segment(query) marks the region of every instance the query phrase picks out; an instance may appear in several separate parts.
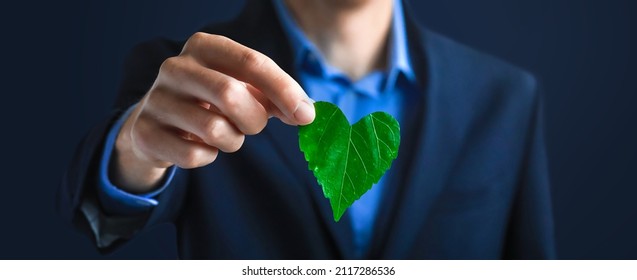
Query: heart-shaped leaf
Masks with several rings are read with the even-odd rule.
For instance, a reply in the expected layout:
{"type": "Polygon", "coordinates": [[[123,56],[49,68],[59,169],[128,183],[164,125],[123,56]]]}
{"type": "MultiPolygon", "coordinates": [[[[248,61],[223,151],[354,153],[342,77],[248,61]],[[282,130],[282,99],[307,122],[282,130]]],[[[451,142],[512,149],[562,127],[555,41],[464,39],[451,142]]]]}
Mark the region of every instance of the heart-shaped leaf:
{"type": "Polygon", "coordinates": [[[371,188],[373,184],[377,183],[397,156],[400,140],[400,130],[399,123],[390,115],[384,112],[375,112],[364,117],[352,126],[339,108],[333,104],[326,102],[318,102],[314,104],[316,111],[316,119],[310,124],[299,128],[299,143],[311,170],[314,174],[322,188],[324,194],[330,201],[335,221],[340,220],[346,209],[371,188]]]}

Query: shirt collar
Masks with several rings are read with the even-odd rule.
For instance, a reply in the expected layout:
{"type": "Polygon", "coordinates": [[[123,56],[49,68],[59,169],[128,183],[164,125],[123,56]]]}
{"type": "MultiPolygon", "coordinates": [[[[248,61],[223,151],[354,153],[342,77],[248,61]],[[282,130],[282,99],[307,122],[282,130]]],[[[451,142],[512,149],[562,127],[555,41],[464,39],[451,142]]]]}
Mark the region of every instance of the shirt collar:
{"type": "MultiPolygon", "coordinates": [[[[326,78],[343,78],[344,74],[326,63],[321,54],[315,46],[305,35],[292,17],[282,0],[273,0],[276,12],[291,45],[294,57],[294,63],[297,69],[302,69],[310,71],[315,71],[326,78]]],[[[390,32],[388,63],[389,67],[385,73],[387,79],[384,87],[384,91],[392,89],[396,86],[396,82],[401,74],[411,82],[415,82],[415,77],[409,55],[402,2],[401,0],[394,0],[392,22],[392,26],[390,32]]]]}

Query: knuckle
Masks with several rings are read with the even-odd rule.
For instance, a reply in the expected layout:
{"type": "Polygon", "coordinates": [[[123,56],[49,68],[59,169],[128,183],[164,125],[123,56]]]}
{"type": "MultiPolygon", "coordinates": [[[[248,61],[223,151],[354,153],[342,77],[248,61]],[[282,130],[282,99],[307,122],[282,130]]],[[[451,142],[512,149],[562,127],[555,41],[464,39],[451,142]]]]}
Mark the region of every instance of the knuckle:
{"type": "Polygon", "coordinates": [[[181,70],[181,66],[180,59],[177,57],[171,57],[169,58],[168,58],[162,63],[160,67],[160,71],[161,75],[166,76],[173,76],[180,72],[181,70]]]}
{"type": "Polygon", "coordinates": [[[247,50],[242,54],[241,61],[245,67],[254,71],[256,71],[260,69],[268,62],[269,58],[266,56],[256,51],[252,50],[247,50]]]}
{"type": "Polygon", "coordinates": [[[225,152],[233,153],[238,151],[242,146],[245,140],[245,136],[243,135],[238,136],[229,146],[229,149],[225,152]]]}
{"type": "Polygon", "coordinates": [[[228,48],[228,45],[234,42],[229,38],[222,35],[212,34],[201,32],[199,32],[194,34],[191,38],[194,44],[193,45],[195,49],[204,51],[210,49],[206,47],[213,45],[222,48],[228,48]]]}
{"type": "Polygon", "coordinates": [[[225,126],[222,119],[217,117],[212,117],[207,119],[204,125],[205,133],[207,140],[212,143],[218,141],[223,138],[224,130],[224,126],[225,126]]]}
{"type": "Polygon", "coordinates": [[[199,41],[204,39],[211,35],[208,34],[203,32],[196,32],[190,37],[189,42],[190,40],[195,41],[199,41]]]}
{"type": "Polygon", "coordinates": [[[243,132],[248,135],[254,135],[259,133],[264,130],[267,124],[268,120],[267,116],[260,116],[252,119],[249,127],[246,128],[243,132]]]}
{"type": "Polygon", "coordinates": [[[216,130],[209,131],[208,136],[211,141],[217,143],[222,142],[225,137],[225,133],[220,129],[214,129],[216,130]]]}
{"type": "Polygon", "coordinates": [[[197,147],[193,147],[186,150],[183,154],[178,160],[177,165],[182,168],[190,169],[202,166],[206,164],[206,156],[207,150],[197,147]]]}
{"type": "Polygon", "coordinates": [[[201,45],[210,35],[203,32],[197,32],[192,35],[189,38],[186,43],[184,47],[184,51],[192,50],[194,49],[198,49],[201,45]]]}
{"type": "Polygon", "coordinates": [[[193,149],[189,150],[176,160],[175,164],[179,166],[180,168],[189,169],[196,168],[197,166],[198,165],[194,162],[197,160],[196,155],[193,151],[193,149]]]}
{"type": "Polygon", "coordinates": [[[216,42],[220,44],[224,44],[231,43],[232,41],[231,39],[227,37],[222,35],[212,34],[205,34],[210,38],[216,42]]]}
{"type": "Polygon", "coordinates": [[[242,90],[245,90],[245,88],[237,82],[230,80],[224,82],[220,87],[218,94],[219,101],[220,101],[224,110],[227,114],[234,115],[239,112],[242,106],[241,101],[239,97],[242,90]]]}
{"type": "Polygon", "coordinates": [[[218,90],[217,89],[219,95],[220,94],[223,102],[224,101],[232,102],[232,96],[237,94],[237,93],[245,90],[244,86],[240,84],[240,82],[230,79],[226,79],[220,82],[219,81],[218,90]]]}
{"type": "Polygon", "coordinates": [[[217,128],[218,124],[217,123],[216,117],[211,115],[207,115],[206,117],[199,119],[201,120],[200,127],[202,131],[211,131],[217,128]]]}

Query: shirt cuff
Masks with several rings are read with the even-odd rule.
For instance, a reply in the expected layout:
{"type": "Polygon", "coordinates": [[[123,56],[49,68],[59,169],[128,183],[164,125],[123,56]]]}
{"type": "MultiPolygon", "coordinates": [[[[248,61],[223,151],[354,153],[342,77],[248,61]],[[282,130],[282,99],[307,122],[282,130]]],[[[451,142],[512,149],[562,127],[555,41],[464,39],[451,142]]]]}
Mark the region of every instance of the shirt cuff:
{"type": "Polygon", "coordinates": [[[119,188],[112,183],[109,177],[109,164],[114,148],[117,136],[124,122],[133,110],[134,106],[131,106],[117,121],[110,130],[107,136],[99,168],[98,189],[98,199],[104,211],[109,214],[114,215],[130,215],[143,213],[158,205],[158,201],[154,198],[162,192],[171,182],[174,176],[176,169],[174,165],[168,169],[160,187],[153,191],[145,194],[131,194],[119,188]]]}

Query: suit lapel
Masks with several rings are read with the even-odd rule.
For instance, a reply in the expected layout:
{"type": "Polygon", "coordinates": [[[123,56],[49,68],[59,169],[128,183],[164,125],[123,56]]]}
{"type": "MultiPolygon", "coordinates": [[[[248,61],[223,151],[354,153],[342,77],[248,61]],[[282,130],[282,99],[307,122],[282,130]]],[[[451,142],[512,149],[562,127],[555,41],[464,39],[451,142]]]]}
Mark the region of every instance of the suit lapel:
{"type": "MultiPolygon", "coordinates": [[[[329,202],[324,196],[321,188],[310,171],[298,144],[298,127],[287,125],[273,118],[261,134],[274,145],[277,154],[282,158],[290,172],[298,179],[298,184],[290,184],[301,186],[312,199],[314,206],[322,223],[331,236],[342,258],[348,259],[354,257],[353,236],[350,218],[345,214],[339,223],[333,222],[333,217],[329,202]]],[[[277,62],[282,69],[296,78],[291,49],[270,1],[250,1],[246,10],[237,21],[241,23],[240,31],[228,36],[246,45],[263,53],[277,62]]]]}

